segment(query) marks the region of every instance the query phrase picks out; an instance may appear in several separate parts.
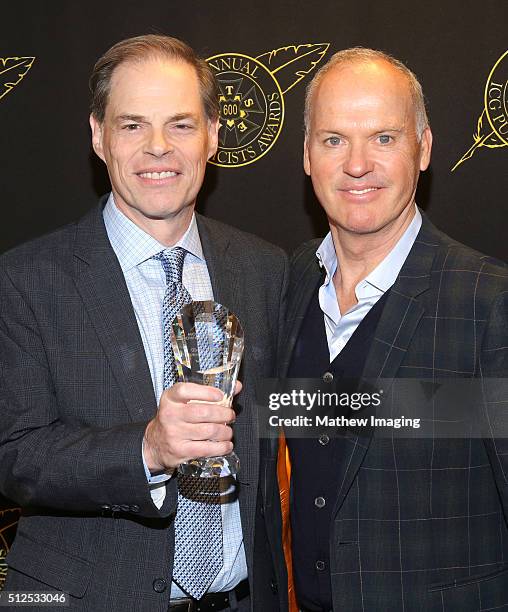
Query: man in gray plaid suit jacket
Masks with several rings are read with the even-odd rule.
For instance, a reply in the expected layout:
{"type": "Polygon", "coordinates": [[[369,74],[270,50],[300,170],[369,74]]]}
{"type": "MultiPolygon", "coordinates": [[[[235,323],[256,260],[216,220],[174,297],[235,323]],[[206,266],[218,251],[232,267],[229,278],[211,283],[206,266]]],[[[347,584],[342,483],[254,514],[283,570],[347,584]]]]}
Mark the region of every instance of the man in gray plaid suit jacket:
{"type": "MultiPolygon", "coordinates": [[[[330,223],[330,234],[323,240],[305,244],[294,254],[289,293],[285,352],[280,366],[281,376],[322,378],[326,381],[348,376],[371,380],[406,378],[429,380],[476,379],[483,395],[477,410],[484,417],[507,410],[508,328],[508,267],[460,244],[438,231],[416,207],[414,198],[419,174],[429,165],[432,140],[420,86],[414,75],[400,62],[377,51],[357,48],[339,52],[315,76],[307,91],[304,165],[330,223]]],[[[508,440],[491,429],[483,437],[404,439],[395,435],[375,436],[372,430],[347,430],[334,439],[323,430],[310,439],[287,439],[292,468],[290,505],[294,582],[299,605],[302,611],[465,611],[508,610],[508,440]]],[[[274,442],[266,463],[265,504],[271,516],[269,533],[275,554],[282,558],[278,542],[281,523],[274,472],[276,446],[274,442]]],[[[440,421],[437,411],[419,416],[440,421]]]]}
{"type": "Polygon", "coordinates": [[[97,62],[92,77],[92,145],[107,165],[113,192],[79,222],[8,252],[0,260],[0,490],[24,509],[9,557],[6,591],[63,591],[70,596],[70,610],[99,611],[278,610],[287,588],[276,586],[257,498],[259,461],[253,380],[273,373],[288,265],[284,252],[257,238],[193,213],[208,158],[216,151],[218,136],[218,92],[211,70],[181,40],[151,35],[119,42],[97,62]],[[241,462],[241,472],[221,498],[224,562],[208,592],[196,603],[172,579],[177,501],[176,466],[189,458],[228,454],[232,449],[232,410],[212,403],[222,396],[216,389],[184,382],[162,391],[162,304],[167,277],[155,255],[176,245],[185,250],[182,281],[194,299],[215,299],[236,313],[244,326],[246,347],[241,373],[243,388],[235,403],[234,448],[241,462]]]}

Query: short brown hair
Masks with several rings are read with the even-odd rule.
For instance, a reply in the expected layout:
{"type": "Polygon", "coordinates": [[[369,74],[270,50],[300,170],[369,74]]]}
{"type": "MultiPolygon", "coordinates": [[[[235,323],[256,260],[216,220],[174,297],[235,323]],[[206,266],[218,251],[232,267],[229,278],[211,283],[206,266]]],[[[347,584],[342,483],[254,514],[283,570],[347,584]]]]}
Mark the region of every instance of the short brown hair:
{"type": "Polygon", "coordinates": [[[198,79],[205,113],[209,120],[214,121],[219,117],[218,86],[212,71],[205,60],[198,57],[192,48],[182,41],[173,37],[162,35],[149,34],[122,40],[109,49],[96,63],[90,76],[89,85],[91,92],[91,113],[99,122],[103,122],[110,91],[111,80],[114,70],[121,64],[125,62],[140,62],[150,59],[162,57],[187,63],[195,69],[198,79]]]}
{"type": "Polygon", "coordinates": [[[415,74],[401,61],[382,51],[361,47],[355,47],[339,51],[334,54],[326,64],[319,69],[307,87],[305,99],[304,124],[306,133],[308,133],[312,100],[315,91],[322,79],[331,69],[345,64],[364,63],[381,60],[386,62],[403,74],[406,78],[408,83],[414,106],[416,118],[416,129],[419,140],[424,130],[429,124],[422,88],[415,74]]]}

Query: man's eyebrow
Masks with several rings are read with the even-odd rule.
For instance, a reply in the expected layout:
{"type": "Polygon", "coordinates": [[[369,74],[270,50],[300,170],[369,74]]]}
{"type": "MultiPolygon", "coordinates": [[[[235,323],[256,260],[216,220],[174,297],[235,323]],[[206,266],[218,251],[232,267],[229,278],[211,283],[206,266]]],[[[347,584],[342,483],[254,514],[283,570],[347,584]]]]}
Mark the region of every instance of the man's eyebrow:
{"type": "MultiPolygon", "coordinates": [[[[387,132],[392,132],[399,133],[403,132],[404,128],[402,127],[389,126],[380,129],[376,127],[373,133],[375,134],[379,134],[387,132]]],[[[341,130],[332,128],[323,128],[316,131],[318,135],[330,134],[331,135],[342,135],[341,130]]]]}
{"type": "Polygon", "coordinates": [[[139,123],[142,123],[147,122],[147,118],[143,116],[139,115],[131,114],[123,114],[116,117],[116,121],[131,121],[139,123]]]}
{"type": "Polygon", "coordinates": [[[399,133],[403,132],[403,128],[399,127],[386,127],[386,128],[379,130],[376,131],[376,134],[379,134],[389,132],[399,133]]]}
{"type": "Polygon", "coordinates": [[[176,122],[188,119],[194,120],[198,120],[198,116],[194,113],[190,112],[185,112],[183,113],[179,113],[169,117],[168,122],[176,122]]]}
{"type": "Polygon", "coordinates": [[[337,135],[341,135],[341,132],[332,128],[324,128],[316,131],[317,134],[319,135],[330,134],[337,135]]]}
{"type": "MultiPolygon", "coordinates": [[[[117,121],[131,121],[139,123],[145,123],[150,122],[148,118],[142,115],[130,114],[121,114],[114,119],[117,121]]],[[[197,120],[198,116],[194,113],[190,112],[186,112],[182,113],[178,113],[169,117],[166,122],[176,122],[188,119],[197,120]]]]}

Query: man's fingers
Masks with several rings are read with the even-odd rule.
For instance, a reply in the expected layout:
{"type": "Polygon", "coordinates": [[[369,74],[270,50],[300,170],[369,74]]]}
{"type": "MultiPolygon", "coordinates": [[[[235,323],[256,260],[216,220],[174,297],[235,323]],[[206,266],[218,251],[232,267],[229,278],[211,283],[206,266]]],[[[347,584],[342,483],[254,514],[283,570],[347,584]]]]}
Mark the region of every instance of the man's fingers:
{"type": "MultiPolygon", "coordinates": [[[[231,453],[233,448],[232,440],[233,434],[232,429],[226,424],[233,422],[237,416],[231,407],[221,403],[224,398],[222,391],[213,387],[191,383],[178,383],[163,392],[157,414],[147,427],[145,434],[145,457],[150,468],[171,468],[186,460],[198,457],[217,456],[231,453]]],[[[241,391],[241,382],[235,386],[235,394],[241,391]]]]}
{"type": "Polygon", "coordinates": [[[180,443],[184,444],[188,442],[211,441],[228,441],[232,439],[233,435],[233,429],[224,423],[219,424],[207,423],[200,423],[198,424],[184,424],[181,428],[179,433],[180,443]]]}
{"type": "Polygon", "coordinates": [[[193,383],[177,383],[170,388],[165,390],[162,396],[171,401],[181,403],[186,403],[193,400],[197,400],[207,402],[218,402],[222,400],[224,396],[223,392],[219,389],[210,386],[193,383]]]}
{"type": "Polygon", "coordinates": [[[181,419],[189,423],[226,423],[234,421],[236,417],[234,410],[232,408],[215,404],[195,404],[191,402],[182,408],[181,413],[181,419]]]}
{"type": "Polygon", "coordinates": [[[242,385],[241,381],[237,380],[235,386],[233,394],[235,396],[239,394],[242,389],[243,385],[242,385]]]}
{"type": "Polygon", "coordinates": [[[230,441],[233,436],[232,428],[223,424],[218,424],[205,423],[201,424],[193,425],[189,432],[189,439],[195,441],[216,441],[214,442],[230,441]]]}

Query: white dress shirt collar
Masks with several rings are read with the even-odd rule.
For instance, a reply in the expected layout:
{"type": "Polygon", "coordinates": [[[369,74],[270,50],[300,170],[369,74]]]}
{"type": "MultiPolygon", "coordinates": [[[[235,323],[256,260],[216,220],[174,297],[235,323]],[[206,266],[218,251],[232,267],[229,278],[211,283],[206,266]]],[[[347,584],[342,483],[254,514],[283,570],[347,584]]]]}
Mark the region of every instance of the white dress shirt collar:
{"type": "MultiPolygon", "coordinates": [[[[422,223],[422,216],[417,206],[415,215],[410,224],[394,247],[375,269],[368,274],[366,278],[360,281],[355,288],[355,293],[358,300],[382,295],[393,285],[413,245],[422,223]]],[[[316,253],[320,266],[325,268],[326,274],[324,286],[328,285],[332,280],[339,263],[336,254],[331,233],[329,232],[320,245],[316,253]]]]}
{"type": "Polygon", "coordinates": [[[128,218],[115,204],[113,194],[111,193],[104,209],[103,216],[110,241],[124,273],[143,262],[149,259],[161,251],[179,246],[201,261],[205,261],[194,212],[190,224],[182,238],[173,247],[167,247],[162,244],[128,218]]]}

